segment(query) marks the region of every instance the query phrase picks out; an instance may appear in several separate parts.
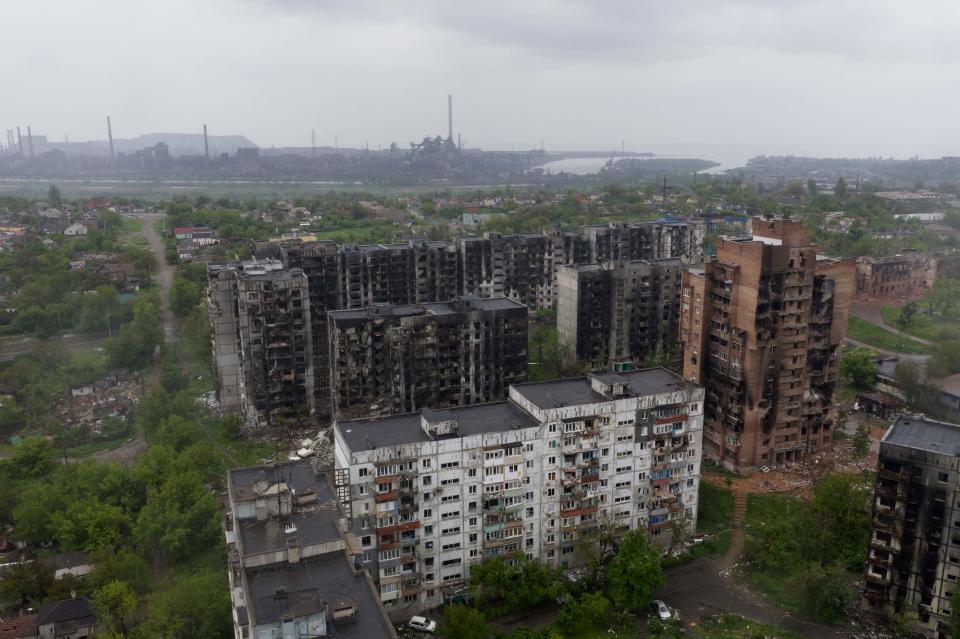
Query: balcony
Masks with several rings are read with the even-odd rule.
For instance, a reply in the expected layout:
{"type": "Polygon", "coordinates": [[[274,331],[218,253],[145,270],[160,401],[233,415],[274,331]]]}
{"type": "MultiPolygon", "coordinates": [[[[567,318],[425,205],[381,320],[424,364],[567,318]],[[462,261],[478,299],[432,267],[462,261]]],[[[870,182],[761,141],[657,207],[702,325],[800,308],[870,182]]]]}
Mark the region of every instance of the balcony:
{"type": "Polygon", "coordinates": [[[393,490],[381,493],[377,493],[373,496],[376,503],[383,503],[397,500],[399,495],[397,490],[393,490]]]}

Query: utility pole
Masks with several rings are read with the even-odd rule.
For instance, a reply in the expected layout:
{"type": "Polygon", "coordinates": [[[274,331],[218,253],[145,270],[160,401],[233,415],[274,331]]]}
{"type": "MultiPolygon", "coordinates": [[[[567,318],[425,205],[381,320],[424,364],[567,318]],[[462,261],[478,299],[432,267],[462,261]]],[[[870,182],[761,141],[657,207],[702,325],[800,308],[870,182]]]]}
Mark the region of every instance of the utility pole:
{"type": "Polygon", "coordinates": [[[114,145],[112,133],[112,129],[110,116],[107,116],[106,120],[107,120],[108,137],[110,158],[110,168],[113,169],[115,160],[114,149],[114,145]]]}

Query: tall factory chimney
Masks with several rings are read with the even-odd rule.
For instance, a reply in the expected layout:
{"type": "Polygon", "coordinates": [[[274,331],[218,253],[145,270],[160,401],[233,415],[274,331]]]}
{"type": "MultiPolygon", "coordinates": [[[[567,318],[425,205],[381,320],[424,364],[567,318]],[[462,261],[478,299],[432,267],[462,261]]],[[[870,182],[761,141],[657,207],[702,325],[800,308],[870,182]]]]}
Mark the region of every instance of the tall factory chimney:
{"type": "Polygon", "coordinates": [[[30,158],[34,156],[34,148],[33,144],[31,127],[28,124],[27,128],[28,134],[28,144],[30,158]]]}
{"type": "Polygon", "coordinates": [[[17,137],[19,149],[19,152],[22,157],[23,153],[23,143],[20,126],[18,124],[17,129],[17,137]]]}
{"type": "Polygon", "coordinates": [[[114,150],[114,143],[112,133],[112,128],[110,116],[107,116],[108,137],[110,158],[110,165],[111,169],[113,168],[115,159],[114,150]]]}
{"type": "Polygon", "coordinates": [[[453,113],[452,94],[448,94],[448,139],[452,144],[453,138],[453,113]]]}
{"type": "Polygon", "coordinates": [[[7,142],[7,148],[8,152],[13,153],[15,143],[14,134],[14,130],[6,130],[7,142]]]}
{"type": "Polygon", "coordinates": [[[209,153],[208,138],[207,129],[207,125],[203,124],[204,145],[205,153],[205,158],[208,162],[210,158],[209,153]]]}
{"type": "Polygon", "coordinates": [[[315,129],[311,129],[311,157],[316,158],[316,133],[315,129]]]}

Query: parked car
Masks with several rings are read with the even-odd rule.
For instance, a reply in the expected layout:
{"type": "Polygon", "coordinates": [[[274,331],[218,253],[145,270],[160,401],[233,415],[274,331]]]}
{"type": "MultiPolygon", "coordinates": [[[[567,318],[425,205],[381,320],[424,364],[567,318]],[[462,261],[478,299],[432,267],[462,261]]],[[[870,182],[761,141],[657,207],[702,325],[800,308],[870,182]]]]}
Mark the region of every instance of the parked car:
{"type": "Polygon", "coordinates": [[[408,621],[408,626],[413,629],[423,632],[434,633],[437,627],[437,622],[421,616],[414,616],[408,621]]]}
{"type": "Polygon", "coordinates": [[[662,601],[658,600],[654,600],[650,605],[651,614],[655,614],[662,620],[667,620],[671,619],[673,615],[671,609],[662,601]]]}

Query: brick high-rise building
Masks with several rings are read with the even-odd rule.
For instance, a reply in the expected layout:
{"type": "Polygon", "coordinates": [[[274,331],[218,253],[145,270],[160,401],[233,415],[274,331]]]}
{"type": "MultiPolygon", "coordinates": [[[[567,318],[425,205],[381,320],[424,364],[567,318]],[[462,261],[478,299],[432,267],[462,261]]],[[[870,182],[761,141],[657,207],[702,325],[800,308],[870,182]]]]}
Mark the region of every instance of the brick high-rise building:
{"type": "Polygon", "coordinates": [[[611,364],[628,362],[638,366],[660,350],[668,352],[677,344],[677,326],[683,265],[679,258],[672,259],[620,261],[562,267],[558,272],[557,328],[559,345],[571,359],[588,363],[596,370],[608,368],[611,364]]]}
{"type": "Polygon", "coordinates": [[[855,287],[855,262],[821,257],[798,221],[753,219],[751,236],[718,239],[715,258],[701,267],[690,267],[684,272],[680,319],[680,338],[683,344],[683,377],[705,386],[704,452],[733,470],[795,462],[810,452],[831,446],[835,414],[834,393],[838,375],[840,344],[846,329],[848,304],[855,287]]]}

